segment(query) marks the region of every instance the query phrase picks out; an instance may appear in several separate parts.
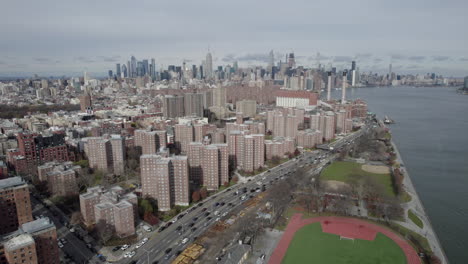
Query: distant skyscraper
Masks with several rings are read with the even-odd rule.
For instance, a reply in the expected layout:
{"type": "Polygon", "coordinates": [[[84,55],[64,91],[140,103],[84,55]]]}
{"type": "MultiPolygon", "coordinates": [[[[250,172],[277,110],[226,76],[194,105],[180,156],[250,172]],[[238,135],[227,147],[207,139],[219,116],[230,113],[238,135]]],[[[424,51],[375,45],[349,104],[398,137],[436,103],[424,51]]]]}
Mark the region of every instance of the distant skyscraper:
{"type": "Polygon", "coordinates": [[[288,65],[289,67],[294,68],[296,64],[295,62],[295,58],[294,53],[290,53],[288,57],[288,65]]]}
{"type": "Polygon", "coordinates": [[[155,60],[153,57],[151,60],[151,66],[152,64],[151,70],[151,74],[150,74],[153,79],[157,78],[156,77],[156,67],[155,60]]]}
{"type": "Polygon", "coordinates": [[[131,56],[130,66],[129,68],[130,72],[129,73],[129,77],[133,78],[136,77],[137,67],[137,61],[135,57],[133,56],[131,56]]]}
{"type": "Polygon", "coordinates": [[[351,71],[356,70],[356,62],[354,61],[352,61],[352,62],[351,70],[353,70],[351,71]]]}
{"type": "Polygon", "coordinates": [[[213,77],[213,69],[212,60],[212,56],[210,52],[208,52],[206,56],[205,67],[205,78],[209,78],[208,79],[213,77]]]}
{"type": "Polygon", "coordinates": [[[143,71],[142,77],[143,76],[148,74],[148,75],[150,74],[149,67],[149,63],[147,59],[146,59],[142,61],[143,71]]]}
{"type": "Polygon", "coordinates": [[[347,75],[346,71],[343,71],[342,78],[342,98],[341,103],[344,104],[346,103],[346,75],[347,75]]]}
{"type": "Polygon", "coordinates": [[[332,90],[331,84],[332,86],[331,81],[331,74],[332,76],[331,72],[328,72],[327,90],[327,101],[330,101],[331,99],[331,88],[332,90]]]}
{"type": "Polygon", "coordinates": [[[120,63],[117,63],[116,66],[116,75],[119,79],[121,76],[121,67],[120,63]]]}
{"type": "Polygon", "coordinates": [[[269,54],[269,62],[268,66],[271,67],[275,66],[274,65],[274,54],[272,49],[269,54]]]}
{"type": "Polygon", "coordinates": [[[128,72],[127,67],[124,63],[121,68],[122,73],[124,78],[128,77],[128,72]]]}
{"type": "Polygon", "coordinates": [[[109,78],[112,78],[113,76],[113,71],[111,70],[109,70],[108,73],[109,78]]]}

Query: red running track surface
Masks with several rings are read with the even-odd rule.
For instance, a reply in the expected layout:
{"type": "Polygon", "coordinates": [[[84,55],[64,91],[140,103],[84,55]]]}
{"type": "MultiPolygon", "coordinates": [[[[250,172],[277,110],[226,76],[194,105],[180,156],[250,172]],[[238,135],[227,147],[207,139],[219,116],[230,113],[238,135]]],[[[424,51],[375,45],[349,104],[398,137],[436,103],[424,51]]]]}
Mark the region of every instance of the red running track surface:
{"type": "Polygon", "coordinates": [[[346,237],[367,240],[374,240],[377,233],[382,233],[394,241],[403,251],[406,257],[408,264],[419,264],[421,263],[416,251],[414,249],[408,242],[392,231],[384,227],[354,218],[336,217],[317,217],[305,219],[302,219],[302,214],[294,214],[291,219],[280,241],[271,256],[268,264],[280,264],[285,255],[289,245],[293,238],[296,231],[303,227],[312,223],[320,222],[322,227],[323,232],[330,233],[346,237]]]}

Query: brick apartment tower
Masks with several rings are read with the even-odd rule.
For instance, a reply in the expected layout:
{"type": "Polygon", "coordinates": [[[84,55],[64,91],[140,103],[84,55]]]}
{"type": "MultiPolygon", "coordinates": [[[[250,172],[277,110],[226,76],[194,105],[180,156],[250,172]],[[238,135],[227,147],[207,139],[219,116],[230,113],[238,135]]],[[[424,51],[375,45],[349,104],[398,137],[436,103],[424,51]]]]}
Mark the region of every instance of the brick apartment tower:
{"type": "Polygon", "coordinates": [[[27,183],[23,181],[20,177],[12,177],[6,179],[0,180],[0,234],[4,234],[12,232],[18,229],[19,226],[33,220],[31,206],[29,189],[27,183]]]}

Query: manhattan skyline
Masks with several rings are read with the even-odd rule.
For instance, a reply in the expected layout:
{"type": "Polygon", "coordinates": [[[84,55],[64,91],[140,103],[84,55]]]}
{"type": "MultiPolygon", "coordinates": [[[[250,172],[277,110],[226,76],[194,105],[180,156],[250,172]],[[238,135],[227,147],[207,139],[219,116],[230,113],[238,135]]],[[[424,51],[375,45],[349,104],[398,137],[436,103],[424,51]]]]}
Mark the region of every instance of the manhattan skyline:
{"type": "Polygon", "coordinates": [[[386,72],[390,62],[396,72],[413,73],[435,72],[448,76],[464,77],[468,64],[467,35],[458,33],[460,26],[468,23],[464,12],[468,4],[462,1],[450,1],[442,3],[435,1],[394,1],[390,4],[382,1],[369,1],[362,3],[339,1],[332,5],[323,1],[311,3],[304,1],[281,2],[275,1],[237,2],[220,4],[215,1],[204,1],[181,3],[171,3],[152,1],[127,2],[123,1],[104,2],[82,1],[77,4],[48,1],[37,3],[32,1],[10,2],[4,5],[0,23],[5,26],[0,29],[0,77],[22,73],[55,74],[72,74],[84,71],[105,75],[110,64],[122,62],[132,55],[138,58],[156,58],[156,66],[165,68],[171,64],[180,65],[184,60],[191,64],[200,64],[209,49],[213,56],[213,66],[231,64],[237,60],[240,66],[267,65],[269,51],[274,50],[276,60],[283,59],[286,53],[295,52],[298,64],[315,67],[317,54],[320,53],[320,62],[341,68],[355,60],[360,61],[361,71],[386,72]]]}

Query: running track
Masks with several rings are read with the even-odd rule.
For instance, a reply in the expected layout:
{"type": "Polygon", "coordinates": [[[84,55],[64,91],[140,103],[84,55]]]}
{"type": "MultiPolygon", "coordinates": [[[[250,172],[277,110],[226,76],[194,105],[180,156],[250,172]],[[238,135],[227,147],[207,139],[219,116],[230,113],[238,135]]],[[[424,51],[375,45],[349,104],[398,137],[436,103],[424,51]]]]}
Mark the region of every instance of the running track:
{"type": "Polygon", "coordinates": [[[394,241],[403,251],[406,257],[408,264],[419,264],[421,263],[416,251],[413,248],[408,242],[387,228],[354,218],[336,217],[317,217],[305,219],[302,219],[302,214],[297,213],[293,215],[280,241],[271,256],[268,264],[280,264],[285,255],[289,245],[293,238],[296,231],[303,227],[312,223],[321,222],[323,232],[331,233],[346,237],[370,240],[374,240],[377,233],[382,233],[394,241]]]}

